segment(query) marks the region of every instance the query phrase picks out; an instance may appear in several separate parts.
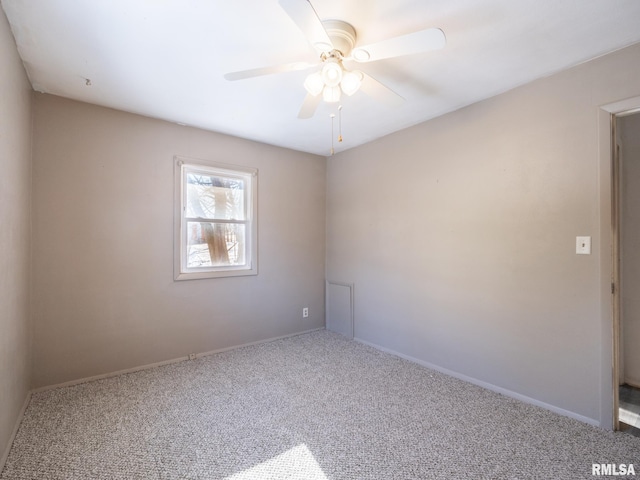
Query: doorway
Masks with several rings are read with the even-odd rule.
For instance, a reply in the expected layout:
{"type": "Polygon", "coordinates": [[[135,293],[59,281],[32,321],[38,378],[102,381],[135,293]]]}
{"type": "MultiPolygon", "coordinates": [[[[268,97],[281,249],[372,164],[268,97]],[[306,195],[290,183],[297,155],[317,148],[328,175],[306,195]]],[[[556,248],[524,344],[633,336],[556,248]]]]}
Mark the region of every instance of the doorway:
{"type": "Polygon", "coordinates": [[[636,346],[640,345],[640,288],[640,253],[637,248],[640,243],[640,111],[633,110],[614,114],[612,118],[612,176],[613,254],[614,332],[614,389],[614,426],[618,429],[640,437],[640,349],[636,346]]]}

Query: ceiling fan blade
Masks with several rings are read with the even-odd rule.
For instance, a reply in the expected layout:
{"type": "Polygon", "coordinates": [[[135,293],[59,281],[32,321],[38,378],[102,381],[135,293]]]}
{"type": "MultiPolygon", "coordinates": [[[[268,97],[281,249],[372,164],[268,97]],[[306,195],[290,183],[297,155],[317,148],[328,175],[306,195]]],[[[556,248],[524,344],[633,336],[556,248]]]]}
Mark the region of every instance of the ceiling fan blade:
{"type": "Polygon", "coordinates": [[[255,77],[279,73],[303,70],[318,65],[305,62],[295,62],[292,63],[266,67],[234,72],[228,73],[224,75],[225,80],[233,81],[255,77]]]}
{"type": "Polygon", "coordinates": [[[369,75],[362,73],[363,76],[360,88],[364,93],[385,104],[391,107],[396,107],[400,105],[406,100],[401,96],[369,75]]]}
{"type": "Polygon", "coordinates": [[[332,42],[314,8],[308,0],[279,0],[280,5],[299,28],[319,54],[333,49],[332,42]]]}
{"type": "Polygon", "coordinates": [[[443,48],[446,43],[446,38],[444,32],[436,27],[408,34],[396,37],[372,44],[356,47],[352,53],[352,58],[359,62],[366,62],[419,53],[443,48]]]}
{"type": "Polygon", "coordinates": [[[321,95],[314,96],[310,94],[307,94],[298,115],[298,119],[307,119],[312,118],[314,114],[321,101],[322,97],[321,95]]]}

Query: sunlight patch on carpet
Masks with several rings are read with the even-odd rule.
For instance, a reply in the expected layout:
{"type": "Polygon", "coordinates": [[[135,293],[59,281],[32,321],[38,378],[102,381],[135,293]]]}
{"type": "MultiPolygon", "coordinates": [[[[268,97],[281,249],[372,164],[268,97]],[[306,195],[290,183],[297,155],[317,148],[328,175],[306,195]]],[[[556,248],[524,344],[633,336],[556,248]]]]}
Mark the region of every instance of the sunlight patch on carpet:
{"type": "Polygon", "coordinates": [[[324,473],[311,452],[305,444],[300,444],[273,458],[251,468],[228,477],[224,480],[267,480],[271,479],[278,480],[328,480],[324,473]]]}
{"type": "Polygon", "coordinates": [[[624,404],[620,402],[619,416],[619,420],[624,423],[635,427],[640,428],[640,414],[632,410],[634,406],[630,405],[624,404]]]}

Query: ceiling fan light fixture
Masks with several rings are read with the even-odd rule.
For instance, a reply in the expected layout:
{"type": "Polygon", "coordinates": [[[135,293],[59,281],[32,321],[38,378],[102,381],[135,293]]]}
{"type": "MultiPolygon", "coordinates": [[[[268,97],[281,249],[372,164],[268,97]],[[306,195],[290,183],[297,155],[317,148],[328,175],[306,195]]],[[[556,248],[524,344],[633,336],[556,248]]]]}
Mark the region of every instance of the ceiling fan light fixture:
{"type": "Polygon", "coordinates": [[[335,103],[340,101],[341,95],[341,90],[339,86],[325,86],[323,90],[323,100],[328,103],[335,103]]]}
{"type": "Polygon", "coordinates": [[[323,92],[324,85],[325,86],[321,72],[316,72],[307,76],[307,77],[304,83],[304,86],[308,93],[314,96],[316,96],[323,92]]]}
{"type": "MultiPolygon", "coordinates": [[[[369,75],[359,71],[349,71],[344,68],[342,61],[368,62],[409,55],[423,53],[444,47],[446,43],[446,36],[440,28],[429,28],[356,47],[357,35],[353,26],[344,21],[336,19],[320,19],[311,3],[316,0],[277,0],[284,11],[297,26],[317,52],[320,61],[319,70],[305,78],[304,85],[308,93],[298,116],[300,118],[311,118],[322,100],[331,103],[339,102],[342,94],[352,95],[361,89],[367,94],[394,107],[405,99],[369,75]]],[[[313,65],[297,62],[224,74],[224,78],[231,81],[309,68],[313,65]]]]}
{"type": "Polygon", "coordinates": [[[338,60],[336,59],[328,59],[325,63],[321,71],[322,78],[326,86],[331,87],[335,87],[339,85],[342,80],[343,74],[343,70],[338,60]]]}
{"type": "Polygon", "coordinates": [[[340,84],[341,89],[346,95],[350,96],[357,92],[361,85],[362,78],[362,74],[359,72],[349,71],[345,71],[342,80],[340,84]]]}

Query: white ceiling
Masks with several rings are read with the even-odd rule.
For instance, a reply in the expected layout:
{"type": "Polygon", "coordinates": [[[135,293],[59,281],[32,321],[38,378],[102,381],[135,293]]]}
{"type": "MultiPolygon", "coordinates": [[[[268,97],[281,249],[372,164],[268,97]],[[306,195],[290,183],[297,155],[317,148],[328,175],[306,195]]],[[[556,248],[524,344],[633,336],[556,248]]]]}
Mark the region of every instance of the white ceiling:
{"type": "MultiPolygon", "coordinates": [[[[232,82],[222,78],[228,72],[300,61],[317,62],[316,52],[276,0],[1,0],[29,77],[35,90],[316,154],[329,155],[331,144],[331,107],[323,103],[312,119],[301,120],[296,117],[306,94],[302,84],[309,71],[297,71],[232,82]]],[[[442,28],[448,41],[443,50],[362,64],[358,67],[407,99],[401,106],[388,107],[360,91],[342,101],[342,143],[335,143],[336,151],[342,151],[500,93],[530,81],[640,41],[640,0],[311,0],[320,19],[343,19],[355,27],[360,45],[432,27],[442,28]]]]}

